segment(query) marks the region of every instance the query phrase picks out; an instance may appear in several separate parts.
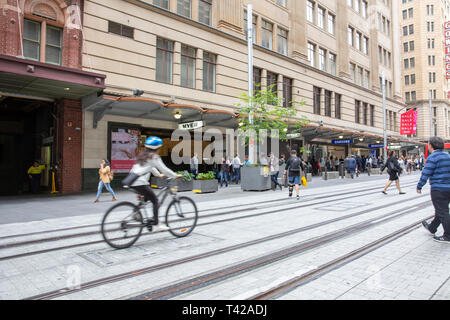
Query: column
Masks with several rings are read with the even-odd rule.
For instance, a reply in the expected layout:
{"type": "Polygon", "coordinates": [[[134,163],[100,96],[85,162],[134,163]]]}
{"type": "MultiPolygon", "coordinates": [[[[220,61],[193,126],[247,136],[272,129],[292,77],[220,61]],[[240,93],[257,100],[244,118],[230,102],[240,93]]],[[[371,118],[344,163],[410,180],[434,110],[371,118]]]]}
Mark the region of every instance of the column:
{"type": "Polygon", "coordinates": [[[243,4],[242,0],[222,0],[217,2],[217,16],[218,22],[217,27],[219,30],[227,32],[235,35],[241,37],[244,35],[243,24],[243,14],[242,7],[243,9],[243,4]]]}
{"type": "Polygon", "coordinates": [[[278,31],[278,25],[276,24],[273,25],[272,40],[272,50],[276,52],[278,51],[278,39],[277,35],[278,31]]]}
{"type": "Polygon", "coordinates": [[[191,19],[195,21],[199,21],[199,0],[191,0],[191,19]]]}
{"type": "Polygon", "coordinates": [[[307,63],[308,59],[307,54],[306,22],[306,0],[296,0],[294,1],[288,1],[289,9],[290,20],[291,24],[290,27],[290,31],[288,35],[288,55],[300,61],[307,63]]]}
{"type": "Polygon", "coordinates": [[[196,89],[202,90],[203,88],[203,50],[201,49],[197,49],[196,64],[196,89]]]}
{"type": "Polygon", "coordinates": [[[173,84],[176,85],[181,85],[181,43],[175,41],[174,45],[174,49],[173,66],[173,84]]]}
{"type": "Polygon", "coordinates": [[[348,32],[348,10],[346,1],[337,1],[337,7],[336,30],[338,43],[337,72],[338,76],[349,80],[351,79],[349,67],[349,55],[348,32]]]}
{"type": "Polygon", "coordinates": [[[45,58],[46,40],[46,21],[42,21],[41,24],[40,45],[40,62],[45,63],[46,57],[45,58]]]}
{"type": "Polygon", "coordinates": [[[266,90],[267,88],[267,71],[266,69],[262,69],[261,76],[261,86],[260,90],[263,91],[261,90],[266,90]]]}
{"type": "Polygon", "coordinates": [[[262,41],[262,17],[259,15],[258,14],[256,21],[256,44],[261,45],[262,41]]]}
{"type": "Polygon", "coordinates": [[[169,10],[173,12],[177,12],[177,0],[169,0],[169,10]]]}
{"type": "MultiPolygon", "coordinates": [[[[279,99],[281,100],[283,97],[283,75],[279,74],[278,76],[277,83],[277,87],[278,91],[277,94],[279,99]]],[[[281,105],[283,105],[282,102],[281,105]]]]}

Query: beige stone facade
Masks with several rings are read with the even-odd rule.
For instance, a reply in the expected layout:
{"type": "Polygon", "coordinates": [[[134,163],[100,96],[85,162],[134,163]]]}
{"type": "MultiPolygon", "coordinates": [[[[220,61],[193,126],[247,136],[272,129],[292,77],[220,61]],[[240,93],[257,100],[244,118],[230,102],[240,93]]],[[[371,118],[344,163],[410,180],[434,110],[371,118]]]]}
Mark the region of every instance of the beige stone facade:
{"type": "Polygon", "coordinates": [[[449,119],[450,105],[449,100],[450,82],[446,79],[445,64],[444,22],[450,21],[450,0],[412,1],[402,0],[400,4],[399,17],[402,32],[401,36],[402,68],[402,78],[403,98],[408,105],[418,111],[418,122],[416,139],[426,140],[432,135],[440,136],[450,141],[450,124],[449,119]],[[431,114],[432,118],[432,126],[430,130],[430,94],[432,98],[431,114]]]}
{"type": "MultiPolygon", "coordinates": [[[[306,101],[305,105],[299,108],[301,115],[305,115],[315,124],[322,120],[324,127],[363,133],[382,137],[383,131],[382,99],[380,80],[383,70],[386,76],[388,136],[400,138],[399,129],[400,111],[406,107],[402,100],[399,30],[396,1],[361,0],[346,1],[340,0],[328,1],[286,0],[286,8],[280,0],[213,0],[211,6],[210,25],[198,22],[204,10],[198,10],[204,0],[191,0],[190,18],[180,14],[177,0],[167,0],[168,9],[161,8],[150,1],[126,0],[86,0],[84,11],[84,30],[83,69],[107,74],[105,94],[131,96],[134,89],[144,90],[143,97],[174,103],[237,112],[236,104],[240,95],[248,90],[247,44],[245,37],[244,14],[248,3],[252,3],[256,29],[256,42],[254,48],[254,67],[261,69],[261,86],[266,87],[268,75],[276,74],[279,95],[283,94],[284,78],[292,79],[292,96],[294,101],[306,101]],[[173,44],[171,79],[166,83],[157,80],[158,60],[157,39],[171,40],[173,44]],[[193,87],[182,86],[182,52],[184,45],[195,49],[195,78],[193,87]],[[203,70],[205,53],[216,56],[213,92],[204,90],[203,70]],[[110,21],[133,29],[132,37],[115,34],[109,30],[110,21]],[[314,92],[320,88],[320,108],[314,108],[314,92]],[[336,99],[341,96],[341,111],[336,114],[336,99]],[[287,52],[283,52],[283,35],[286,37],[287,52]],[[355,114],[355,106],[360,103],[359,116],[355,114]],[[326,97],[328,93],[331,98],[329,110],[326,97]],[[382,24],[378,25],[378,16],[382,24]]],[[[96,158],[107,156],[105,147],[106,123],[111,120],[108,110],[95,130],[92,124],[92,111],[86,111],[84,125],[85,140],[84,168],[92,168],[96,158]]],[[[159,122],[131,117],[116,117],[113,121],[139,124],[143,126],[157,127],[159,122]]],[[[163,6],[165,1],[152,1],[163,6]]]]}

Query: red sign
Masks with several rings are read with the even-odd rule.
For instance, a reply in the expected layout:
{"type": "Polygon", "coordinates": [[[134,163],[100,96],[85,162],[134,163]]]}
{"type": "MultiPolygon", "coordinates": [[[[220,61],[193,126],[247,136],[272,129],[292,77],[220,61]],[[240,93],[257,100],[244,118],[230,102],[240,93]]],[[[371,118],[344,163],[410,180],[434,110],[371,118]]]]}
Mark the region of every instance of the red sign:
{"type": "Polygon", "coordinates": [[[412,135],[416,134],[417,128],[417,119],[418,111],[411,110],[401,115],[401,135],[412,135]]]}

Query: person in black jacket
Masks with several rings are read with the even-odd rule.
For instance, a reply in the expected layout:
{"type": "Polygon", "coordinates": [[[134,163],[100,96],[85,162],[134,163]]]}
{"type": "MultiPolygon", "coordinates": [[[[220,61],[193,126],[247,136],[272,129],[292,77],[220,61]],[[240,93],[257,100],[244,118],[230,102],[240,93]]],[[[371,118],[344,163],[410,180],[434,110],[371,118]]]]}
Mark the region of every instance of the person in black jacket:
{"type": "Polygon", "coordinates": [[[399,176],[399,175],[402,171],[402,169],[396,157],[395,156],[394,151],[390,151],[388,159],[384,165],[380,168],[380,173],[381,175],[385,168],[387,168],[387,171],[389,175],[389,180],[384,189],[382,192],[383,194],[387,194],[387,190],[394,181],[395,181],[399,194],[405,194],[401,189],[400,185],[399,176]]]}

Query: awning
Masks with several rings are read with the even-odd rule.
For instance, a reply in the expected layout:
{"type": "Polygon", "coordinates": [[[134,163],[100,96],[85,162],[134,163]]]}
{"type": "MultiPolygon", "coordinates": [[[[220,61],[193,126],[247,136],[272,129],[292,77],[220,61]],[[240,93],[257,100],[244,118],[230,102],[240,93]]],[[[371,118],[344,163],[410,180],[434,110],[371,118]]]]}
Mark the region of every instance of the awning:
{"type": "Polygon", "coordinates": [[[166,104],[158,100],[144,97],[122,97],[107,95],[98,96],[94,94],[83,99],[83,111],[94,111],[93,127],[96,128],[99,121],[107,114],[145,119],[160,120],[180,123],[184,123],[196,121],[204,121],[205,126],[215,126],[229,128],[235,128],[239,125],[236,120],[237,115],[230,111],[219,110],[211,108],[202,108],[198,106],[183,104],[176,104],[172,103],[166,104]]]}
{"type": "Polygon", "coordinates": [[[5,96],[18,97],[34,99],[52,100],[64,98],[73,99],[80,99],[88,95],[102,91],[105,87],[105,75],[85,71],[77,69],[70,68],[19,58],[4,55],[0,55],[0,95],[5,96]]]}

